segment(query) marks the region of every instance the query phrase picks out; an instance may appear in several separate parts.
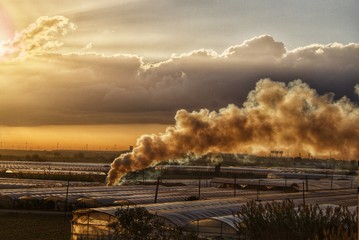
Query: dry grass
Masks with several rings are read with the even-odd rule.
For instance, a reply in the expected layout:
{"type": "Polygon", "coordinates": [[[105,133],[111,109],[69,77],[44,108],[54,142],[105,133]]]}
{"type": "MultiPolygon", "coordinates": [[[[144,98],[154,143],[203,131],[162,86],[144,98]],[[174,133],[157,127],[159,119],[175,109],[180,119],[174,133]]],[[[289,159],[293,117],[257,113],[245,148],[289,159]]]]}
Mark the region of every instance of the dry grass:
{"type": "Polygon", "coordinates": [[[70,220],[71,216],[66,216],[66,218],[62,215],[58,215],[26,213],[0,213],[0,239],[3,240],[70,240],[70,220]]]}

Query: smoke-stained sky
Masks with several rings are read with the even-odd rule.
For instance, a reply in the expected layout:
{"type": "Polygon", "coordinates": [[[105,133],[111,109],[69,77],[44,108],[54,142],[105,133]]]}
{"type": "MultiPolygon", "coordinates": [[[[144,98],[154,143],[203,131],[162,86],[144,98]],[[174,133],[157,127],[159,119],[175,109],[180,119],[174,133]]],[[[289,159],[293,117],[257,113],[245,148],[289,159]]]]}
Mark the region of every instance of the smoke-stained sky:
{"type": "MultiPolygon", "coordinates": [[[[21,0],[3,0],[0,5],[0,141],[10,144],[20,144],[25,141],[41,145],[42,138],[36,133],[38,128],[62,132],[47,140],[52,144],[61,141],[66,146],[66,136],[70,139],[76,138],[76,131],[88,131],[94,139],[99,135],[95,126],[102,126],[104,131],[101,135],[104,145],[111,144],[126,146],[134,143],[133,126],[138,130],[145,124],[144,131],[159,131],[161,125],[173,124],[176,111],[183,108],[190,111],[205,108],[216,110],[233,103],[240,107],[260,79],[269,78],[275,81],[285,82],[300,79],[321,94],[332,92],[336,100],[346,95],[353,103],[358,101],[359,77],[359,20],[356,15],[359,9],[359,4],[355,0],[335,1],[278,1],[126,1],[112,0],[101,2],[93,0],[65,1],[40,0],[36,2],[21,0]],[[19,129],[26,129],[27,137],[19,133],[19,129]],[[117,135],[122,143],[112,143],[117,135]],[[62,129],[69,129],[65,137],[62,129]],[[116,132],[110,129],[123,129],[116,132]],[[122,126],[113,128],[103,126],[122,126]],[[131,127],[124,131],[126,125],[131,127]]],[[[101,146],[90,138],[87,142],[101,146]]]]}

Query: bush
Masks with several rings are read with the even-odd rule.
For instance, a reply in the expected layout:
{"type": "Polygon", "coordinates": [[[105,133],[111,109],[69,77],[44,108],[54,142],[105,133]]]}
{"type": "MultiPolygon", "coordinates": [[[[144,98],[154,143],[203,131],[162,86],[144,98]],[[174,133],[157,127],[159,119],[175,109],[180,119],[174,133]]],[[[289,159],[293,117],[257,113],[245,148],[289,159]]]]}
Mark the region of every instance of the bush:
{"type": "Polygon", "coordinates": [[[358,235],[358,226],[357,211],[351,215],[347,207],[328,207],[323,210],[317,205],[301,205],[297,207],[292,201],[288,200],[283,202],[275,202],[263,204],[252,201],[243,206],[240,212],[234,215],[241,220],[236,225],[238,231],[242,234],[245,239],[252,240],[256,240],[265,239],[270,240],[287,239],[296,240],[311,239],[313,240],[326,239],[330,240],[335,239],[357,239],[358,235]]]}
{"type": "Polygon", "coordinates": [[[193,195],[188,197],[184,200],[187,201],[194,201],[199,200],[199,197],[195,195],[193,195]]]}

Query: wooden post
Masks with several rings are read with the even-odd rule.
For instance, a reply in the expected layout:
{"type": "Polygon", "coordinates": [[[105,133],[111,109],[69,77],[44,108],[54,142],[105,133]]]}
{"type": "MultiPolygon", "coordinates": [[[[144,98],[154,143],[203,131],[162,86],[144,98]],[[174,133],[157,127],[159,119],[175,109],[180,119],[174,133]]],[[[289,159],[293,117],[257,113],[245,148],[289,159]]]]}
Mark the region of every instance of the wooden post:
{"type": "Polygon", "coordinates": [[[65,214],[67,211],[68,200],[69,186],[69,182],[70,182],[68,179],[66,192],[65,207],[65,214]]]}
{"type": "Polygon", "coordinates": [[[303,186],[302,192],[303,196],[302,195],[303,199],[303,205],[305,205],[305,195],[304,182],[302,182],[302,186],[303,186]]]}
{"type": "Polygon", "coordinates": [[[234,181],[234,187],[233,185],[234,191],[234,197],[236,197],[236,181],[237,183],[236,178],[235,176],[234,181]]]}
{"type": "Polygon", "coordinates": [[[66,225],[66,219],[68,207],[67,208],[68,204],[68,198],[69,188],[70,182],[68,179],[67,183],[66,194],[65,202],[64,215],[64,229],[66,225]]]}
{"type": "Polygon", "coordinates": [[[201,199],[201,177],[199,177],[198,191],[198,198],[201,199]]]}
{"type": "Polygon", "coordinates": [[[155,197],[154,203],[157,203],[158,190],[159,188],[160,177],[158,177],[157,180],[156,188],[155,197]]]}

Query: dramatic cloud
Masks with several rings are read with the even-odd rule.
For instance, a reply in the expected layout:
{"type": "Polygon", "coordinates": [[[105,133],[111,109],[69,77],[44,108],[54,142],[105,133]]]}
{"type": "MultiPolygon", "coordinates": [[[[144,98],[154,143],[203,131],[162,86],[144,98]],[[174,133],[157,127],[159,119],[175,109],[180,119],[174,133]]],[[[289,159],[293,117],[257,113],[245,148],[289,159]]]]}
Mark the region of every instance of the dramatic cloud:
{"type": "Polygon", "coordinates": [[[295,155],[301,152],[316,156],[323,154],[350,159],[359,159],[359,129],[358,125],[359,119],[359,108],[345,97],[334,102],[331,95],[318,95],[316,91],[300,80],[293,81],[287,85],[281,82],[274,82],[266,78],[257,83],[255,89],[250,92],[243,108],[231,105],[216,112],[203,109],[199,111],[189,112],[185,110],[179,110],[175,117],[176,125],[168,128],[163,134],[153,135],[143,135],[137,141],[137,145],[131,153],[123,154],[112,163],[108,178],[108,184],[113,185],[128,172],[145,168],[163,160],[175,159],[187,153],[202,154],[210,152],[238,152],[238,150],[256,154],[265,152],[266,153],[273,149],[282,149],[295,155]]]}
{"type": "Polygon", "coordinates": [[[359,73],[359,44],[346,44],[312,45],[288,51],[283,43],[276,41],[269,35],[259,36],[227,49],[220,53],[210,50],[202,49],[179,55],[174,55],[169,59],[154,64],[144,62],[140,56],[123,54],[107,55],[94,52],[85,52],[93,50],[81,47],[77,53],[62,53],[63,48],[59,47],[54,53],[51,47],[60,46],[58,37],[74,29],[74,25],[63,17],[44,17],[21,32],[2,49],[16,49],[11,53],[7,50],[7,58],[18,59],[26,55],[24,61],[0,61],[0,90],[0,115],[5,117],[0,118],[0,125],[17,126],[77,124],[159,123],[164,124],[173,124],[173,117],[178,109],[197,110],[203,108],[214,110],[225,107],[229,104],[242,105],[249,91],[253,89],[258,80],[267,77],[277,81],[287,82],[297,79],[301,79],[322,94],[329,92],[335,93],[334,99],[338,99],[345,95],[353,101],[358,99],[353,90],[358,81],[359,73]]]}
{"type": "Polygon", "coordinates": [[[60,36],[66,35],[69,31],[73,31],[77,27],[72,23],[70,23],[68,19],[62,16],[58,16],[50,17],[44,16],[37,19],[36,22],[30,25],[25,29],[15,34],[14,38],[4,42],[0,46],[2,50],[0,53],[0,60],[17,60],[22,59],[26,57],[47,51],[58,47],[63,44],[56,39],[60,36]]]}
{"type": "Polygon", "coordinates": [[[96,51],[111,54],[118,52],[140,55],[152,61],[159,61],[169,57],[173,53],[182,53],[201,48],[211,48],[221,53],[227,47],[264,33],[270,33],[284,41],[288,50],[313,43],[328,43],[332,41],[347,43],[359,40],[357,13],[359,9],[357,1],[353,0],[340,1],[336,0],[317,0],[285,1],[281,0],[265,1],[256,0],[250,1],[226,0],[225,2],[216,0],[197,1],[189,0],[153,0],[149,1],[137,0],[108,0],[104,1],[92,0],[62,0],[59,8],[59,0],[37,0],[35,5],[33,1],[23,0],[2,0],[1,5],[14,20],[17,27],[23,26],[39,16],[44,15],[52,16],[62,13],[78,26],[78,31],[66,37],[64,41],[69,50],[76,51],[91,41],[96,51]]]}
{"type": "Polygon", "coordinates": [[[273,38],[267,35],[262,36],[245,41],[243,44],[236,46],[231,47],[224,51],[222,55],[223,57],[242,59],[246,61],[266,61],[275,60],[282,57],[286,52],[286,50],[283,43],[279,42],[275,42],[273,38]]]}

